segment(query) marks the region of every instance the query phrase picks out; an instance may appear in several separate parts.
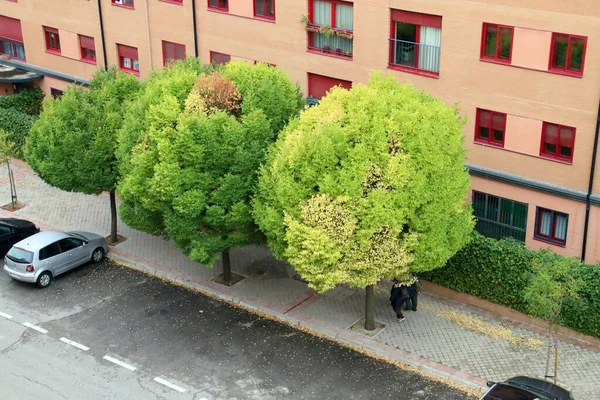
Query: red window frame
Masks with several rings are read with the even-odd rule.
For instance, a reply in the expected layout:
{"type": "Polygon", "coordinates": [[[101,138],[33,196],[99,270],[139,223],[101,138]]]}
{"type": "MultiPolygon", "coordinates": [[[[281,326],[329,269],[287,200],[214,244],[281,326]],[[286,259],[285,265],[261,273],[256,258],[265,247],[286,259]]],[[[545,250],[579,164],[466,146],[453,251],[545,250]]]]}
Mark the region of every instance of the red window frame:
{"type": "Polygon", "coordinates": [[[94,39],[95,38],[83,35],[79,35],[80,46],[81,54],[81,60],[89,63],[96,64],[96,55],[94,39]]]}
{"type": "Polygon", "coordinates": [[[506,128],[507,114],[484,109],[477,108],[476,111],[475,138],[475,142],[490,145],[503,148],[504,146],[506,135],[506,128]],[[500,141],[494,139],[494,132],[493,125],[494,115],[499,115],[503,117],[502,132],[502,140],[500,141]],[[481,136],[480,129],[485,122],[482,118],[482,113],[489,113],[489,119],[487,128],[489,129],[489,134],[487,138],[481,136]]]}
{"type": "Polygon", "coordinates": [[[44,27],[44,33],[46,45],[46,51],[52,53],[61,54],[59,33],[58,29],[48,27],[44,27]],[[54,42],[54,46],[52,46],[52,36],[53,34],[55,39],[54,42]]]}
{"type": "MultiPolygon", "coordinates": [[[[354,3],[338,0],[322,0],[323,2],[327,2],[331,4],[331,23],[327,25],[332,29],[341,29],[336,26],[336,4],[346,5],[352,7],[354,10],[354,3]]],[[[314,0],[309,0],[308,7],[309,5],[308,15],[309,23],[316,27],[321,27],[321,25],[317,25],[313,23],[314,19],[314,0]]],[[[309,49],[322,51],[320,47],[315,47],[314,42],[314,32],[308,32],[308,45],[309,49]]],[[[344,55],[339,55],[340,57],[347,58],[352,58],[352,53],[348,56],[344,55]]],[[[349,32],[353,34],[353,30],[345,30],[349,32]]],[[[332,50],[331,54],[335,54],[332,50]]]]}
{"type": "Polygon", "coordinates": [[[548,70],[554,72],[577,76],[581,76],[583,75],[587,45],[587,37],[578,35],[574,35],[558,33],[553,33],[551,43],[549,63],[548,70]],[[572,39],[578,39],[583,40],[583,48],[581,64],[581,70],[572,69],[570,68],[571,58],[571,43],[572,39]],[[565,63],[564,67],[556,66],[553,65],[556,50],[555,41],[559,37],[567,37],[567,46],[565,63]]]}
{"type": "Polygon", "coordinates": [[[263,4],[263,12],[268,9],[267,5],[269,0],[253,0],[253,14],[255,18],[264,19],[274,21],[276,18],[276,2],[275,0],[271,0],[272,2],[272,11],[273,15],[272,16],[257,14],[257,3],[260,2],[263,4]]]}
{"type": "Polygon", "coordinates": [[[166,66],[169,62],[179,60],[185,60],[186,56],[186,45],[167,41],[162,41],[163,62],[163,66],[166,66]],[[168,53],[172,53],[175,57],[167,57],[168,53]],[[180,56],[182,53],[182,57],[178,57],[178,52],[180,56]]]}
{"type": "Polygon", "coordinates": [[[262,63],[266,64],[271,67],[276,67],[276,64],[268,63],[257,60],[256,59],[253,63],[253,65],[257,65],[258,63],[262,63]]]}
{"type": "Polygon", "coordinates": [[[208,8],[208,9],[221,11],[228,12],[228,0],[207,0],[208,8]],[[211,5],[211,1],[212,2],[216,3],[216,5],[211,5]]]}
{"type": "Polygon", "coordinates": [[[139,67],[138,48],[121,44],[117,44],[117,48],[119,59],[119,63],[120,69],[126,72],[134,74],[139,76],[139,67]],[[125,66],[125,60],[126,58],[131,60],[131,68],[125,66]],[[135,64],[136,60],[138,65],[138,69],[135,69],[135,64]]]}
{"type": "Polygon", "coordinates": [[[8,53],[4,53],[3,48],[4,50],[4,44],[10,44],[12,48],[12,54],[9,54],[10,57],[14,59],[25,61],[26,59],[27,58],[22,58],[17,56],[18,52],[17,51],[17,46],[21,46],[24,50],[24,43],[21,41],[19,41],[2,37],[0,37],[0,54],[6,54],[8,53]]]}
{"type": "Polygon", "coordinates": [[[225,64],[231,60],[231,56],[227,54],[218,52],[210,51],[210,63],[213,64],[225,64]]]}
{"type": "Polygon", "coordinates": [[[115,6],[126,7],[124,8],[129,8],[133,9],[134,7],[134,0],[111,0],[111,4],[115,6]],[[131,3],[129,4],[125,4],[126,1],[130,1],[131,3]]]}
{"type": "MultiPolygon", "coordinates": [[[[544,122],[542,126],[542,131],[540,147],[540,157],[548,158],[570,163],[572,163],[574,151],[574,147],[576,132],[576,128],[574,127],[563,125],[546,122],[544,122]],[[548,127],[556,127],[556,131],[557,135],[555,144],[556,148],[554,152],[547,152],[545,146],[546,140],[546,136],[548,133],[548,127]],[[561,146],[561,134],[563,129],[566,130],[572,130],[572,137],[570,140],[570,146],[561,146]],[[570,156],[565,156],[561,154],[561,148],[571,148],[570,156]]],[[[567,142],[569,139],[565,139],[567,142]]]]}
{"type": "MultiPolygon", "coordinates": [[[[389,50],[389,62],[388,67],[400,70],[407,72],[416,73],[421,75],[439,77],[439,71],[437,72],[420,69],[418,68],[419,62],[419,51],[415,51],[414,66],[410,66],[396,63],[394,56],[394,49],[396,38],[396,22],[415,25],[416,32],[415,33],[416,38],[415,43],[420,44],[420,27],[423,26],[442,29],[442,17],[434,15],[418,13],[400,10],[392,9],[391,12],[389,50]]],[[[438,52],[438,57],[441,55],[438,52]]]]}
{"type": "Polygon", "coordinates": [[[168,3],[172,3],[174,4],[181,5],[183,4],[183,0],[158,0],[160,1],[168,3]]]}
{"type": "Polygon", "coordinates": [[[568,222],[569,216],[568,214],[540,207],[536,207],[536,213],[535,230],[534,237],[539,240],[558,245],[562,246],[566,246],[566,240],[568,232],[568,222]],[[544,234],[541,232],[542,216],[544,212],[550,213],[552,221],[551,231],[549,235],[544,234]],[[565,235],[565,239],[557,238],[556,233],[557,217],[563,216],[566,218],[565,235]]]}
{"type": "Polygon", "coordinates": [[[512,60],[513,45],[514,39],[514,27],[505,25],[488,23],[484,23],[482,29],[481,51],[480,55],[481,59],[485,60],[489,60],[501,63],[507,64],[511,64],[512,60]],[[511,39],[509,55],[508,59],[503,58],[499,56],[500,33],[500,29],[510,29],[511,35],[511,39]],[[496,45],[495,52],[494,56],[490,56],[485,54],[486,42],[486,33],[487,27],[496,27],[496,45]]]}

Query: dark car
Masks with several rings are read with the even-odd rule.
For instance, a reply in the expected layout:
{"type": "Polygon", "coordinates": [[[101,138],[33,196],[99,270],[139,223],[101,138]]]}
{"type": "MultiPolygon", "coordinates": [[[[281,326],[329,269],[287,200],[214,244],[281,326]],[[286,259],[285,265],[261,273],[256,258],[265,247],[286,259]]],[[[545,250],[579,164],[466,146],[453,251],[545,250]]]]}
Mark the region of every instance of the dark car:
{"type": "Polygon", "coordinates": [[[522,376],[517,376],[502,382],[488,382],[487,386],[491,388],[483,395],[480,400],[575,400],[569,391],[550,382],[544,380],[522,376]]]}
{"type": "Polygon", "coordinates": [[[4,257],[14,244],[40,231],[38,227],[33,223],[27,220],[12,218],[0,218],[0,257],[4,257]]]}

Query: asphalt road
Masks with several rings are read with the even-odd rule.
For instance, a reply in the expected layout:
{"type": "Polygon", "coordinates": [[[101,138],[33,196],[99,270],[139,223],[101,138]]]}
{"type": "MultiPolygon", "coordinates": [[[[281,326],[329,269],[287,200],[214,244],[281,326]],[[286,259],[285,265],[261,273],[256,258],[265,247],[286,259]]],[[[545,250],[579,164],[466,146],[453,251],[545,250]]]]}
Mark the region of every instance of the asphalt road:
{"type": "Polygon", "coordinates": [[[13,281],[2,272],[0,278],[0,396],[3,400],[32,399],[229,399],[403,399],[466,399],[464,393],[414,373],[407,372],[387,363],[373,359],[330,342],[229,306],[186,289],[120,266],[104,263],[96,266],[88,265],[59,277],[46,290],[13,281]]]}

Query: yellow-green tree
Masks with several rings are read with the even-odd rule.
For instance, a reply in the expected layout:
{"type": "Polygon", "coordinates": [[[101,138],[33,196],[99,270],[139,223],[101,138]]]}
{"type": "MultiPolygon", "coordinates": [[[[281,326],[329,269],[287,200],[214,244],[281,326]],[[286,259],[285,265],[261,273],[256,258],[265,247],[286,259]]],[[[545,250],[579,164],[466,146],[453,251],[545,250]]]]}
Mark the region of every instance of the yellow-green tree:
{"type": "Polygon", "coordinates": [[[374,329],[373,310],[373,285],[383,278],[409,279],[410,274],[438,268],[467,243],[474,224],[470,207],[466,202],[469,180],[465,165],[462,128],[464,122],[457,110],[409,85],[401,84],[392,77],[375,74],[367,85],[355,84],[350,91],[335,87],[317,106],[305,111],[284,130],[271,150],[268,158],[260,173],[258,190],[254,200],[254,217],[277,257],[289,260],[311,287],[321,292],[328,290],[339,284],[367,288],[366,329],[374,329]]]}

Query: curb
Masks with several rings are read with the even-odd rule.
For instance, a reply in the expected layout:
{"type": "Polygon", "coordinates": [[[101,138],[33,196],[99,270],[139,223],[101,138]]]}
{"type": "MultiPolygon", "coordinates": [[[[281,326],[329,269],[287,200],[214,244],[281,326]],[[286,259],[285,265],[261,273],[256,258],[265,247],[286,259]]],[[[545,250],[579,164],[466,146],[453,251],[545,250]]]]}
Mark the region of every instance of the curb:
{"type": "Polygon", "coordinates": [[[256,303],[207,285],[205,281],[199,282],[149,266],[141,262],[130,260],[126,255],[109,252],[106,257],[124,267],[134,269],[181,286],[192,289],[206,296],[226,303],[234,307],[242,309],[264,318],[282,323],[291,327],[330,341],[363,354],[395,365],[404,370],[418,373],[428,378],[439,381],[473,396],[479,396],[487,389],[486,381],[482,379],[430,360],[420,357],[353,332],[334,327],[318,320],[296,318],[266,306],[256,303]]]}

